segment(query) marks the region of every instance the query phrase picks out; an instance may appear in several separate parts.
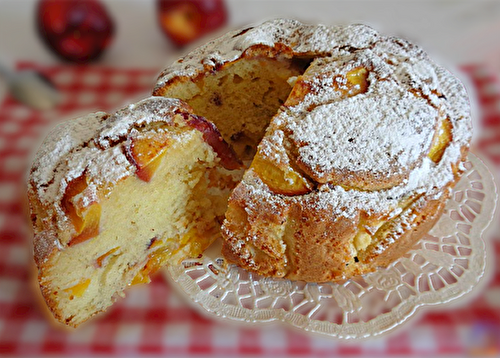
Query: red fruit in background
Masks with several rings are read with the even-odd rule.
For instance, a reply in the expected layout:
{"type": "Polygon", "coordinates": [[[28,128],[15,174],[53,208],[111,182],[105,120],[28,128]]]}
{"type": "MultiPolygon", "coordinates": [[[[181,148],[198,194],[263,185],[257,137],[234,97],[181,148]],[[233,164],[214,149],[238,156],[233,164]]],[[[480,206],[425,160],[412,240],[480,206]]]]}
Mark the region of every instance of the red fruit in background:
{"type": "Polygon", "coordinates": [[[97,0],[41,0],[38,5],[36,16],[37,16],[37,23],[39,32],[49,48],[62,58],[74,62],[83,63],[97,59],[110,44],[114,33],[114,23],[103,4],[97,0]]]}
{"type": "Polygon", "coordinates": [[[158,16],[160,25],[164,33],[178,46],[183,46],[204,35],[226,24],[227,20],[227,12],[225,4],[223,0],[157,0],[158,4],[158,16]]]}

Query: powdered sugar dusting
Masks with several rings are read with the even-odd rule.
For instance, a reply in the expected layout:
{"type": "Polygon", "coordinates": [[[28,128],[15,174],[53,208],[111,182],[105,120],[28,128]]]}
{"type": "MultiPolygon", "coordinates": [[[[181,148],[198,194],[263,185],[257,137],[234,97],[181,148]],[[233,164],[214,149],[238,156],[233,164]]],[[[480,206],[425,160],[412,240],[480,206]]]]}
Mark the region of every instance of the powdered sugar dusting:
{"type": "Polygon", "coordinates": [[[119,111],[108,119],[105,126],[102,128],[97,140],[99,145],[106,148],[113,141],[117,140],[127,134],[132,127],[139,127],[158,122],[168,123],[172,124],[172,116],[181,109],[186,112],[189,111],[187,106],[182,102],[176,99],[171,99],[156,97],[151,97],[134,104],[131,104],[127,107],[119,111]]]}
{"type": "Polygon", "coordinates": [[[289,158],[286,151],[284,144],[285,134],[280,130],[278,129],[273,131],[269,131],[270,135],[264,137],[260,143],[259,147],[261,151],[267,153],[268,159],[271,159],[271,162],[278,163],[285,166],[289,166],[289,158]]]}
{"type": "MultiPolygon", "coordinates": [[[[135,173],[136,169],[127,158],[124,153],[124,143],[129,132],[156,122],[161,122],[168,125],[173,125],[173,115],[186,107],[180,100],[158,97],[151,97],[111,115],[100,112],[65,122],[51,132],[45,140],[36,156],[31,170],[29,186],[31,191],[36,193],[37,199],[51,211],[63,225],[67,221],[60,202],[68,185],[73,179],[85,174],[91,187],[102,187],[112,185],[122,179],[135,173]]],[[[84,200],[93,200],[91,195],[84,200]]]]}
{"type": "Polygon", "coordinates": [[[366,25],[355,25],[344,27],[340,26],[306,25],[292,19],[275,19],[253,27],[232,31],[220,37],[193,51],[166,68],[159,77],[153,93],[161,93],[161,88],[174,78],[185,77],[193,78],[199,74],[213,72],[218,66],[239,59],[247,49],[255,45],[264,45],[272,48],[278,45],[287,47],[296,55],[323,55],[330,54],[334,49],[343,47],[366,48],[373,44],[378,37],[378,33],[366,25]]]}
{"type": "Polygon", "coordinates": [[[64,122],[58,126],[47,136],[36,155],[32,168],[30,176],[32,181],[36,184],[39,195],[45,203],[52,198],[56,198],[58,190],[54,182],[61,181],[61,178],[57,178],[58,167],[64,165],[63,158],[67,156],[70,152],[82,146],[97,134],[107,114],[103,112],[98,112],[69,121],[64,122]]]}
{"type": "Polygon", "coordinates": [[[398,93],[376,98],[361,95],[318,107],[306,114],[302,120],[290,122],[294,140],[305,143],[299,150],[299,159],[312,168],[321,173],[334,170],[367,171],[382,175],[388,175],[403,168],[407,168],[418,160],[425,149],[429,148],[433,137],[437,114],[437,110],[429,106],[425,101],[407,93],[398,93]],[[410,120],[401,120],[406,117],[410,120]]]}

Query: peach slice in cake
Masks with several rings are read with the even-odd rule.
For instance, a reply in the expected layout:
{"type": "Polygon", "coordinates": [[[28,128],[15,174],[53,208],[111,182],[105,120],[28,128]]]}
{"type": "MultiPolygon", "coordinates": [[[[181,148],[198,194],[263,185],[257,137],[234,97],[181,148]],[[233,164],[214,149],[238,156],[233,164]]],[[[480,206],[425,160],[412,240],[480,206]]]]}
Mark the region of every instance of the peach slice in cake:
{"type": "Polygon", "coordinates": [[[152,133],[142,134],[132,137],[130,145],[126,147],[126,153],[131,161],[137,168],[136,175],[142,180],[148,182],[150,181],[161,162],[163,155],[164,155],[169,144],[169,134],[164,132],[154,132],[152,133]]]}

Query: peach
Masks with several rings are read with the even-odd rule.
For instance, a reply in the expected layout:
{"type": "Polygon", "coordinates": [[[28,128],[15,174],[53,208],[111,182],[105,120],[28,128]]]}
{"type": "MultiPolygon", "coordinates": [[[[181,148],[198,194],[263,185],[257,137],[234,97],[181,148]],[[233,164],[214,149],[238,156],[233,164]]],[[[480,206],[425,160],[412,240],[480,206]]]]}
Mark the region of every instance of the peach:
{"type": "MultiPolygon", "coordinates": [[[[368,70],[363,67],[358,67],[346,73],[345,77],[341,75],[336,75],[330,85],[334,90],[340,92],[343,97],[350,97],[367,91],[369,85],[368,78],[368,70]],[[338,83],[344,83],[341,85],[338,83]]],[[[313,85],[314,79],[308,78],[305,76],[299,76],[294,86],[290,95],[286,101],[285,106],[292,107],[302,102],[308,93],[315,93],[317,84],[313,85]]]]}
{"type": "Polygon", "coordinates": [[[438,130],[438,134],[435,136],[428,155],[429,158],[436,163],[440,161],[447,146],[452,139],[452,132],[451,134],[452,127],[450,121],[447,119],[441,120],[441,124],[438,130]]]}
{"type": "Polygon", "coordinates": [[[41,37],[52,51],[65,60],[80,63],[85,63],[99,58],[112,42],[115,31],[114,21],[104,3],[97,0],[40,0],[37,5],[36,13],[37,27],[41,37]]]}
{"type": "Polygon", "coordinates": [[[172,255],[172,252],[166,247],[161,247],[154,251],[148,256],[148,260],[144,267],[139,271],[130,284],[130,285],[134,285],[144,283],[148,283],[151,281],[149,277],[159,269],[165,265],[165,264],[172,255]]]}
{"type": "Polygon", "coordinates": [[[154,132],[156,133],[145,135],[141,134],[132,138],[130,144],[126,149],[126,153],[130,161],[137,167],[136,175],[143,181],[149,182],[152,178],[161,161],[161,159],[169,143],[169,134],[166,132],[154,132]]]}
{"type": "MultiPolygon", "coordinates": [[[[151,242],[149,249],[156,249],[149,254],[147,262],[134,278],[130,284],[131,285],[150,282],[150,276],[167,263],[170,258],[178,252],[184,249],[186,245],[190,245],[188,255],[190,257],[197,257],[212,243],[214,235],[210,230],[201,235],[196,228],[193,228],[184,235],[178,241],[178,247],[174,250],[168,246],[164,246],[162,241],[155,238],[151,242]]],[[[166,242],[172,241],[171,239],[167,239],[166,242]]]]}
{"type": "Polygon", "coordinates": [[[111,256],[117,251],[118,251],[120,247],[116,247],[108,251],[104,254],[100,256],[96,259],[96,264],[98,268],[103,267],[103,263],[111,256]]]}
{"type": "Polygon", "coordinates": [[[87,178],[84,174],[69,183],[65,191],[62,201],[62,205],[76,231],[76,235],[70,240],[69,245],[74,245],[85,241],[98,235],[100,227],[101,208],[100,204],[96,201],[95,193],[86,193],[88,187],[87,178]],[[87,199],[91,198],[91,200],[79,200],[81,195],[86,197],[87,199]]]}
{"type": "Polygon", "coordinates": [[[90,239],[98,235],[100,228],[101,206],[98,204],[93,204],[85,211],[81,215],[82,221],[82,225],[78,235],[72,238],[70,242],[69,241],[69,246],[75,245],[81,243],[90,239]]]}
{"type": "Polygon", "coordinates": [[[278,167],[266,159],[258,153],[253,160],[251,167],[254,171],[269,188],[274,193],[286,195],[299,195],[307,193],[311,191],[311,187],[305,178],[304,178],[290,166],[284,166],[278,167]]]}
{"type": "Polygon", "coordinates": [[[347,72],[346,76],[348,84],[348,94],[351,96],[362,93],[366,92],[368,88],[368,80],[367,82],[368,73],[367,69],[363,67],[359,67],[347,72]]]}
{"type": "Polygon", "coordinates": [[[82,297],[85,292],[89,285],[90,285],[91,281],[90,279],[85,279],[83,280],[77,284],[64,290],[66,292],[70,294],[70,300],[71,300],[76,297],[82,297]]]}
{"type": "Polygon", "coordinates": [[[206,143],[210,145],[217,154],[220,159],[220,162],[223,167],[229,170],[233,170],[242,168],[242,163],[239,159],[234,151],[222,137],[219,131],[215,125],[204,118],[200,116],[193,115],[189,115],[186,119],[189,126],[201,132],[206,143]]]}
{"type": "Polygon", "coordinates": [[[223,0],[157,0],[158,8],[158,17],[161,28],[166,35],[171,39],[173,43],[180,47],[189,43],[209,32],[214,30],[224,25],[227,21],[227,11],[223,0]]]}

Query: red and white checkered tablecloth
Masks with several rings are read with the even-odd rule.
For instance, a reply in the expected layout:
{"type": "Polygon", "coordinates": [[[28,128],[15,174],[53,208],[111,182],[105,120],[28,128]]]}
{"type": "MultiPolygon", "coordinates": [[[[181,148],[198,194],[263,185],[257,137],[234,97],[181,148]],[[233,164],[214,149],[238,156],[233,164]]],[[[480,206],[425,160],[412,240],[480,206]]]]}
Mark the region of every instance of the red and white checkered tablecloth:
{"type": "MultiPolygon", "coordinates": [[[[442,305],[431,310],[426,310],[389,335],[358,342],[348,342],[309,334],[277,324],[265,325],[238,325],[209,318],[202,315],[180,296],[161,275],[157,275],[151,284],[134,287],[104,315],[99,316],[75,330],[62,327],[49,317],[36,286],[34,265],[32,257],[32,239],[26,214],[25,191],[26,174],[36,147],[48,130],[59,121],[95,110],[113,110],[147,95],[155,79],[156,70],[60,66],[46,67],[23,63],[20,67],[34,67],[42,71],[61,89],[64,98],[59,108],[43,113],[36,112],[20,105],[8,96],[0,106],[0,356],[39,356],[102,355],[109,356],[140,355],[187,356],[194,355],[217,356],[323,356],[346,355],[356,357],[371,356],[500,356],[500,266],[494,266],[489,284],[484,284],[476,290],[474,298],[465,305],[442,305]]],[[[462,68],[470,78],[477,92],[481,109],[480,132],[476,146],[478,152],[492,161],[500,174],[500,80],[477,65],[462,68]]],[[[493,239],[494,252],[489,253],[490,260],[500,256],[500,233],[495,233],[499,238],[493,239]]]]}

